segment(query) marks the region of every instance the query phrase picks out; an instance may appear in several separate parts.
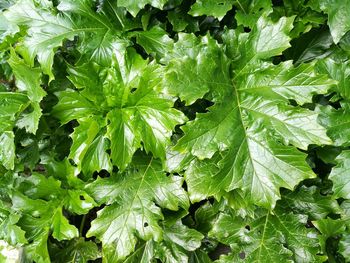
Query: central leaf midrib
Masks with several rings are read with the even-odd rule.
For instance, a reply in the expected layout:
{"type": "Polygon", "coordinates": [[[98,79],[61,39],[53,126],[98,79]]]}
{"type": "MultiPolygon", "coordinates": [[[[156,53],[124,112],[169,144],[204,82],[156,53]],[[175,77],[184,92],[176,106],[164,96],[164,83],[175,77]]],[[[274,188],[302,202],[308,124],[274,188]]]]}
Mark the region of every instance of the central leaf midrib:
{"type": "Polygon", "coordinates": [[[245,126],[243,120],[243,114],[241,108],[241,104],[239,98],[239,94],[238,92],[235,84],[234,81],[235,78],[233,78],[232,82],[232,86],[234,90],[236,99],[237,107],[239,111],[239,115],[244,135],[244,140],[246,140],[246,145],[247,145],[250,162],[252,166],[254,174],[251,176],[255,177],[257,175],[256,172],[256,168],[255,170],[253,159],[251,155],[251,151],[249,146],[248,137],[246,130],[247,127],[248,129],[248,126],[245,126]]]}
{"type": "MultiPolygon", "coordinates": [[[[131,213],[133,205],[137,197],[138,199],[139,195],[139,192],[142,187],[141,187],[148,171],[148,170],[151,166],[153,159],[153,157],[152,157],[143,174],[140,182],[131,202],[128,210],[127,211],[127,215],[123,225],[121,228],[121,229],[125,229],[125,228],[127,224],[128,219],[131,213]]],[[[119,242],[120,238],[117,238],[119,239],[115,242],[119,242]]]]}

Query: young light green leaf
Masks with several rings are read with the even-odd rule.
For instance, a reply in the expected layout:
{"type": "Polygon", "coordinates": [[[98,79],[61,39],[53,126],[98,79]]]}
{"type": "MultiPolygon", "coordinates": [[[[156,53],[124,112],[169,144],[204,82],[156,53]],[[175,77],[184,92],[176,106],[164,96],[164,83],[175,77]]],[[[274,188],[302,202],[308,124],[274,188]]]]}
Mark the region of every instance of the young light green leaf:
{"type": "MultiPolygon", "coordinates": [[[[160,87],[162,72],[159,66],[142,59],[134,49],[128,49],[125,54],[114,58],[111,67],[100,67],[96,64],[90,64],[70,69],[71,80],[81,92],[74,92],[70,90],[58,93],[59,101],[53,110],[53,114],[59,118],[63,124],[76,118],[79,122],[88,116],[95,116],[93,122],[99,122],[106,113],[107,130],[106,136],[110,141],[111,156],[112,162],[122,170],[126,168],[136,150],[141,147],[141,141],[145,150],[153,153],[155,157],[165,159],[165,149],[170,143],[170,137],[175,126],[184,122],[185,118],[184,114],[173,108],[174,98],[162,93],[160,87]],[[97,87],[101,91],[96,91],[97,87]]],[[[77,143],[73,143],[73,150],[78,147],[77,143]]],[[[84,127],[90,124],[86,123],[84,127]]]]}

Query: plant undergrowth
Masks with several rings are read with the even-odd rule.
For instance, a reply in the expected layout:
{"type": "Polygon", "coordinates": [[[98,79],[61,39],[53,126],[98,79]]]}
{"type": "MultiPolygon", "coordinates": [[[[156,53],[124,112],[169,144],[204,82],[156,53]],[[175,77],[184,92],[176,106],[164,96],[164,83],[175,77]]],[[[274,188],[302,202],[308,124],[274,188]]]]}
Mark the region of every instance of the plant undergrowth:
{"type": "Polygon", "coordinates": [[[49,262],[165,262],[218,262],[350,262],[350,0],[196,0],[1,0],[0,5],[0,237],[1,262],[49,262]]]}

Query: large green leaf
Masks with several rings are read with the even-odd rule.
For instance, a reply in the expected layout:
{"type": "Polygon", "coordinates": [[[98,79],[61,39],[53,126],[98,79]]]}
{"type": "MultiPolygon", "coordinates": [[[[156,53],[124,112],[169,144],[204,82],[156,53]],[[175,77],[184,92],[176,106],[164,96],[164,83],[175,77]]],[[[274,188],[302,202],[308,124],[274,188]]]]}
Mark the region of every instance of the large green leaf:
{"type": "Polygon", "coordinates": [[[88,186],[88,191],[96,200],[100,204],[105,203],[109,205],[98,212],[98,216],[92,223],[88,236],[95,236],[102,241],[104,253],[111,263],[126,257],[134,250],[137,240],[136,235],[143,240],[153,240],[158,242],[162,240],[163,236],[163,232],[159,222],[163,217],[160,207],[176,211],[179,207],[188,208],[188,202],[186,192],[181,188],[182,178],[175,176],[166,176],[159,161],[140,156],[134,158],[133,165],[127,169],[124,173],[113,174],[111,178],[103,179],[98,179],[88,186]]]}
{"type": "Polygon", "coordinates": [[[0,146],[1,144],[0,151],[0,161],[3,166],[7,169],[12,170],[14,169],[15,159],[16,158],[15,153],[14,135],[12,131],[5,131],[7,132],[3,132],[0,136],[0,146]]]}
{"type": "MultiPolygon", "coordinates": [[[[273,213],[258,211],[254,219],[243,219],[228,213],[221,214],[210,233],[211,236],[215,237],[221,242],[225,244],[230,245],[233,251],[230,257],[231,262],[238,262],[243,258],[248,262],[322,262],[322,257],[318,255],[320,250],[316,231],[305,227],[307,217],[283,212],[278,210],[273,213]]],[[[229,260],[222,262],[230,262],[229,260]]]]}
{"type": "MultiPolygon", "coordinates": [[[[309,144],[328,144],[332,142],[326,135],[326,131],[317,121],[317,113],[303,108],[290,105],[288,100],[294,100],[300,104],[311,102],[313,94],[326,92],[335,82],[322,75],[315,75],[312,63],[295,67],[288,61],[276,65],[261,61],[279,54],[290,45],[288,33],[292,27],[292,18],[282,18],[275,24],[262,16],[250,33],[237,34],[231,31],[225,32],[223,46],[216,45],[219,53],[226,49],[226,54],[209,57],[215,62],[210,64],[219,72],[215,75],[219,81],[213,80],[212,75],[194,70],[193,76],[197,75],[198,88],[208,87],[210,91],[207,97],[214,102],[208,113],[198,114],[195,120],[189,122],[182,128],[185,134],[177,143],[175,150],[186,154],[190,153],[198,158],[193,161],[186,173],[186,179],[192,201],[198,201],[211,195],[222,195],[224,192],[239,188],[249,194],[254,203],[268,207],[273,207],[280,196],[279,187],[292,189],[303,179],[315,177],[305,160],[306,156],[295,148],[297,147],[306,150],[309,144]],[[210,160],[202,160],[214,157],[210,160]]],[[[170,94],[189,97],[186,85],[178,86],[173,85],[167,89],[170,94]]],[[[169,65],[177,61],[176,55],[170,60],[169,65]]],[[[195,97],[191,97],[191,102],[199,97],[195,97]]],[[[186,44],[176,43],[179,47],[186,44]]],[[[207,46],[212,48],[213,43],[207,46]]]]}

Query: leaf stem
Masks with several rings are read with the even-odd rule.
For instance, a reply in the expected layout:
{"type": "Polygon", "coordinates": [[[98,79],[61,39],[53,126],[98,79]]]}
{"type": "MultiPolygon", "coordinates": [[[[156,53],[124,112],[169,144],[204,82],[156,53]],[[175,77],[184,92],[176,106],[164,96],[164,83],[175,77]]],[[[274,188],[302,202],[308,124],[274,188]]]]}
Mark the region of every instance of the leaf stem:
{"type": "Polygon", "coordinates": [[[79,236],[82,236],[83,229],[85,224],[86,218],[86,214],[85,214],[82,219],[79,230],[79,236]]]}

